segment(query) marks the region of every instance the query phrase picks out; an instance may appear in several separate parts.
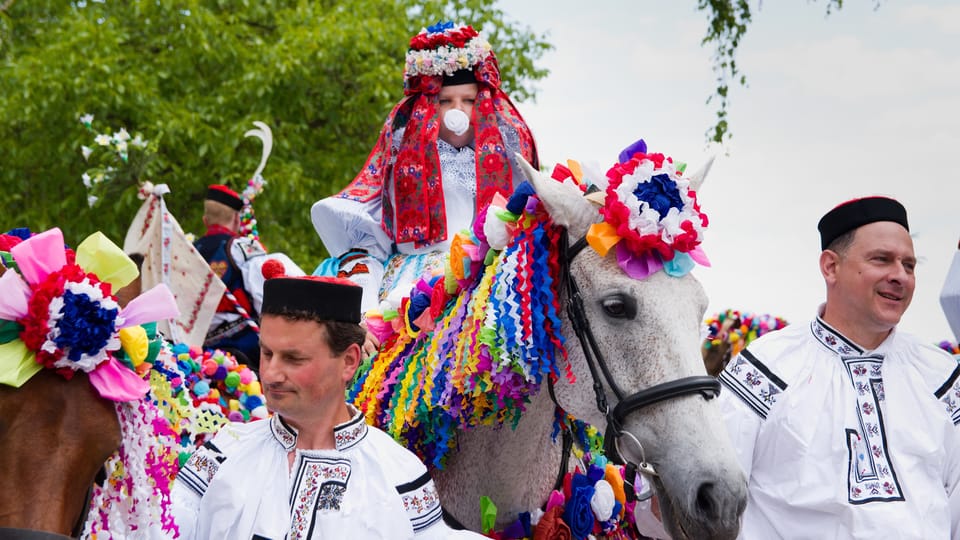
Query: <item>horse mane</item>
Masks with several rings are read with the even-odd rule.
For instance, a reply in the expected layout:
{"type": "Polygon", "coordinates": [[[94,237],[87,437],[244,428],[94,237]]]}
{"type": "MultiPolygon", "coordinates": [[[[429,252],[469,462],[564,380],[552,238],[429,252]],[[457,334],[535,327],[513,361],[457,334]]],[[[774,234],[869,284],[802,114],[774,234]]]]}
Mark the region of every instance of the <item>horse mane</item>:
{"type": "Polygon", "coordinates": [[[559,248],[563,229],[554,223],[526,183],[514,193],[509,204],[525,209],[519,216],[492,206],[479,214],[473,230],[459,233],[453,241],[445,276],[425,277],[402,302],[396,317],[389,323],[393,331],[384,341],[374,360],[363,363],[346,397],[364,413],[368,422],[380,427],[433,466],[442,468],[450,451],[455,447],[454,432],[482,425],[516,424],[530,399],[539,391],[545,379],[559,377],[562,368],[572,380],[561,331],[558,281],[561,271],[559,248]],[[499,252],[488,246],[483,223],[499,218],[510,232],[509,243],[499,252]]]}

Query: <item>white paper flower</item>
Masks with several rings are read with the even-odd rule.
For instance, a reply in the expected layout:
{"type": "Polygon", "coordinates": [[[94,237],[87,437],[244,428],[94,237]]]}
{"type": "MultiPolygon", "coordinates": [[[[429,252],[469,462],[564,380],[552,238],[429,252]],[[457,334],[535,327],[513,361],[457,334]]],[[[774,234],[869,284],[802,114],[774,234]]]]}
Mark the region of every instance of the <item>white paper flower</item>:
{"type": "Polygon", "coordinates": [[[89,174],[85,172],[85,173],[82,174],[82,181],[84,185],[89,190],[92,186],[92,180],[89,174]]]}
{"type": "Polygon", "coordinates": [[[84,125],[88,127],[92,124],[92,122],[94,119],[94,115],[90,114],[85,114],[80,117],[80,122],[84,125]]]}
{"type": "Polygon", "coordinates": [[[121,127],[119,131],[113,135],[114,140],[118,142],[125,142],[130,140],[130,136],[126,129],[121,127]]]}
{"type": "Polygon", "coordinates": [[[95,139],[96,144],[103,146],[109,146],[112,142],[110,136],[105,134],[98,134],[95,139]]]}
{"type": "Polygon", "coordinates": [[[84,158],[86,160],[89,158],[93,151],[93,149],[84,145],[81,146],[81,151],[84,158]]]}
{"type": "Polygon", "coordinates": [[[506,246],[510,238],[506,223],[497,216],[498,212],[504,211],[504,208],[494,205],[489,205],[483,225],[483,231],[490,248],[497,251],[503,250],[506,246]]]}
{"type": "Polygon", "coordinates": [[[591,508],[597,520],[601,522],[605,522],[611,519],[616,501],[612,487],[606,480],[601,479],[594,485],[595,491],[590,503],[591,508]]]}

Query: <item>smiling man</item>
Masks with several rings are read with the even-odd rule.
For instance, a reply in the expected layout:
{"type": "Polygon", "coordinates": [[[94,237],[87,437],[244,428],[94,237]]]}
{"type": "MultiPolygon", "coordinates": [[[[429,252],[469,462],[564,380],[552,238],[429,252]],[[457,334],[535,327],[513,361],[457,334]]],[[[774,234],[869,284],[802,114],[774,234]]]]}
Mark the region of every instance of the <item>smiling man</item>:
{"type": "Polygon", "coordinates": [[[278,277],[265,281],[261,325],[261,380],[273,417],[248,424],[230,424],[190,457],[178,474],[172,495],[175,515],[183,539],[281,539],[336,538],[381,539],[479,537],[471,532],[450,530],[441,519],[441,507],[433,481],[420,460],[381,431],[366,424],[362,413],[344,401],[345,388],[359,366],[365,331],[359,326],[362,289],[345,280],[333,278],[298,278],[278,277]]]}
{"type": "Polygon", "coordinates": [[[884,196],[847,201],[826,213],[819,223],[822,252],[818,263],[826,285],[826,301],[811,324],[792,325],[756,340],[721,372],[720,379],[726,390],[719,396],[723,416],[748,479],[749,498],[741,530],[741,538],[960,538],[960,430],[960,369],[948,353],[895,329],[914,294],[916,261],[905,209],[899,202],[884,196]]]}

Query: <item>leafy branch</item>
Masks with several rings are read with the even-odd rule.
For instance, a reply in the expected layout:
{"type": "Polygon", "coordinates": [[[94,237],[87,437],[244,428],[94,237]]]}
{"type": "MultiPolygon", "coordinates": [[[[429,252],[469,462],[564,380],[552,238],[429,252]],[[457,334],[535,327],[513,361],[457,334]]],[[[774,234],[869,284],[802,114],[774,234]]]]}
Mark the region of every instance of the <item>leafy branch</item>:
{"type": "MultiPolygon", "coordinates": [[[[706,133],[708,140],[721,144],[727,142],[732,136],[728,122],[729,91],[732,83],[747,87],[747,77],[739,70],[736,61],[737,49],[752,20],[752,15],[749,0],[698,0],[698,10],[707,11],[709,20],[707,33],[700,45],[715,44],[713,59],[713,71],[716,77],[717,91],[706,99],[707,104],[717,101],[716,124],[709,128],[706,133]]],[[[827,0],[827,15],[842,8],[843,0],[827,0]]],[[[763,7],[761,2],[757,7],[763,7]]]]}

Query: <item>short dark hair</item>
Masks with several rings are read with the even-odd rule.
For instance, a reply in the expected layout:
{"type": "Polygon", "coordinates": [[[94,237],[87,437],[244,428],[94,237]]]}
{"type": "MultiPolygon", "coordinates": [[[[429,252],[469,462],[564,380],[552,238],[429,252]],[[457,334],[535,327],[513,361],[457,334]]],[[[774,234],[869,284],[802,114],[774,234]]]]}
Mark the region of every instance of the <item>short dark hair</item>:
{"type": "Polygon", "coordinates": [[[263,312],[262,315],[278,316],[288,321],[310,321],[318,323],[324,331],[325,337],[325,342],[333,354],[338,356],[344,353],[354,343],[362,347],[366,336],[366,330],[358,324],[349,322],[334,321],[319,319],[314,312],[303,310],[270,309],[263,312]]]}
{"type": "Polygon", "coordinates": [[[825,248],[843,256],[853,243],[856,229],[852,229],[842,234],[830,242],[830,244],[825,248]]]}

